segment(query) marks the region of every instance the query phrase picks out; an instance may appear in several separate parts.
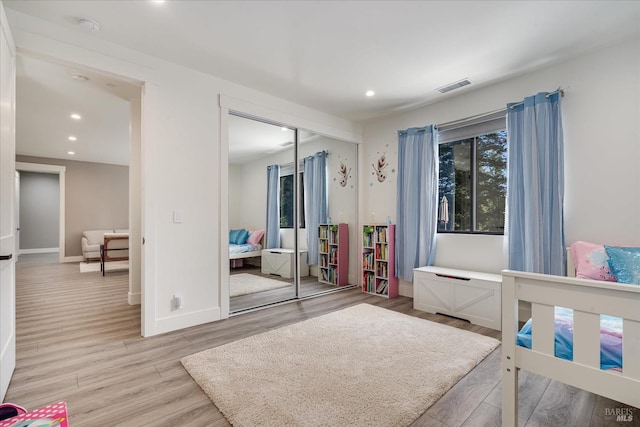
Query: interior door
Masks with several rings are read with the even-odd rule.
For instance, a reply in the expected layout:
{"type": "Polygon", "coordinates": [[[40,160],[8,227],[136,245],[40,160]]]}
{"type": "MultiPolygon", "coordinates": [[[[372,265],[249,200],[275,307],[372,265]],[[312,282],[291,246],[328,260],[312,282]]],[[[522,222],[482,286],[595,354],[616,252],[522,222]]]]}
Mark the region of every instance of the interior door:
{"type": "Polygon", "coordinates": [[[0,401],[3,401],[12,375],[15,368],[15,261],[14,257],[15,243],[14,234],[15,230],[14,219],[15,155],[15,50],[3,6],[0,2],[0,401]]]}
{"type": "MultiPolygon", "coordinates": [[[[308,250],[309,256],[308,260],[309,276],[300,278],[301,296],[305,297],[356,285],[360,276],[358,272],[359,247],[357,243],[361,240],[357,220],[357,144],[339,140],[309,131],[300,130],[298,153],[302,165],[321,153],[326,153],[326,164],[324,181],[326,182],[326,221],[326,226],[310,226],[305,224],[307,242],[300,242],[308,250]],[[327,230],[340,224],[342,238],[338,241],[338,235],[327,236],[323,239],[318,238],[322,230],[327,230]],[[318,248],[315,254],[311,251],[310,244],[318,248]]],[[[318,202],[311,199],[322,200],[317,191],[307,191],[306,195],[309,206],[318,206],[318,202]]],[[[312,189],[315,184],[313,179],[307,179],[307,185],[312,189]]]]}
{"type": "MultiPolygon", "coordinates": [[[[296,178],[295,157],[296,130],[277,124],[245,117],[238,114],[230,114],[228,118],[229,140],[228,191],[229,256],[230,268],[229,283],[230,309],[233,313],[296,298],[298,294],[295,277],[296,219],[299,207],[295,204],[299,183],[296,178]],[[240,248],[252,239],[236,241],[240,230],[262,230],[266,232],[258,247],[251,248],[247,253],[239,252],[240,248]],[[267,204],[278,212],[270,211],[275,223],[267,227],[267,204]],[[272,191],[268,185],[270,175],[272,191]],[[280,239],[269,239],[276,236],[280,239]]],[[[300,273],[308,277],[308,267],[300,273]]]]}

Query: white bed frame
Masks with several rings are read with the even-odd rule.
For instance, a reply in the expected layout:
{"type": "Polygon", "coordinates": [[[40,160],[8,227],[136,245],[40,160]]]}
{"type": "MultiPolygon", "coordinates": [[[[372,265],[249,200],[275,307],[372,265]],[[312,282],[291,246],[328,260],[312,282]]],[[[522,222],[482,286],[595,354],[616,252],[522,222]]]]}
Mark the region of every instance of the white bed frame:
{"type": "Polygon", "coordinates": [[[259,251],[245,252],[243,253],[229,254],[229,259],[231,260],[236,259],[240,259],[256,257],[261,257],[262,252],[261,250],[259,251]]]}
{"type": "Polygon", "coordinates": [[[264,236],[260,239],[259,244],[260,250],[256,251],[231,254],[229,254],[229,260],[240,259],[257,257],[261,257],[264,238],[264,236]]]}
{"type": "MultiPolygon", "coordinates": [[[[518,370],[523,369],[588,391],[640,409],[640,286],[567,277],[502,270],[502,421],[504,426],[518,426],[518,370]],[[623,318],[623,372],[600,369],[600,313],[623,318]],[[554,357],[554,306],[568,307],[574,310],[574,325],[573,362],[554,357]],[[535,331],[532,337],[532,350],[515,344],[519,328],[518,319],[518,301],[531,302],[531,316],[535,331]]],[[[576,275],[571,263],[567,269],[576,275]]]]}

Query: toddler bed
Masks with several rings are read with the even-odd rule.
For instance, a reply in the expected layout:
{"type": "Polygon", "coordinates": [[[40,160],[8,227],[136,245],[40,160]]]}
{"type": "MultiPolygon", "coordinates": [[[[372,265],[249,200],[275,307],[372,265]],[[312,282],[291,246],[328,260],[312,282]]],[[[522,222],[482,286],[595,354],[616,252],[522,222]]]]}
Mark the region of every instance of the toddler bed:
{"type": "MultiPolygon", "coordinates": [[[[640,286],[606,281],[503,270],[502,275],[502,419],[505,426],[518,426],[518,369],[524,369],[635,407],[640,407],[640,286]],[[531,318],[519,332],[518,313],[519,301],[531,302],[531,318]]],[[[573,263],[568,261],[568,274],[575,274],[573,263]]],[[[602,274],[602,280],[611,280],[608,275],[602,274]]]]}

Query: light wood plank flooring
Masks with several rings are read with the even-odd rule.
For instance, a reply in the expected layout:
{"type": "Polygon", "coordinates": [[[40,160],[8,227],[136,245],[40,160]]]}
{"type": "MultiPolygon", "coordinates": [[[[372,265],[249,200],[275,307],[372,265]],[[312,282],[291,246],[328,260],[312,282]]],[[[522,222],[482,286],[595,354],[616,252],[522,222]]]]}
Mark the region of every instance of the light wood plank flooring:
{"type": "MultiPolygon", "coordinates": [[[[459,320],[412,310],[412,299],[404,297],[388,300],[351,290],[235,316],[225,320],[145,339],[140,336],[140,307],[127,305],[127,272],[112,272],[103,277],[98,273],[80,273],[77,264],[58,264],[55,255],[21,255],[17,265],[17,367],[5,399],[31,409],[60,400],[68,402],[71,426],[228,426],[227,421],[181,366],[180,357],[199,351],[363,302],[499,338],[501,333],[459,320]]],[[[605,420],[606,409],[624,406],[607,399],[530,374],[522,373],[520,389],[520,426],[639,426],[640,411],[634,409],[634,422],[619,424],[605,420]]],[[[500,426],[500,356],[498,348],[420,417],[413,426],[500,426]]]]}
{"type": "MultiPolygon", "coordinates": [[[[259,266],[245,264],[243,267],[231,269],[230,273],[231,275],[244,273],[258,276],[267,277],[272,280],[276,280],[291,284],[291,286],[283,288],[232,297],[230,300],[230,311],[233,313],[239,312],[256,307],[284,301],[295,298],[295,289],[293,285],[293,279],[288,279],[275,275],[262,274],[259,266]]],[[[317,277],[309,275],[301,278],[300,283],[300,296],[305,297],[320,293],[341,290],[334,286],[318,282],[317,277]]]]}

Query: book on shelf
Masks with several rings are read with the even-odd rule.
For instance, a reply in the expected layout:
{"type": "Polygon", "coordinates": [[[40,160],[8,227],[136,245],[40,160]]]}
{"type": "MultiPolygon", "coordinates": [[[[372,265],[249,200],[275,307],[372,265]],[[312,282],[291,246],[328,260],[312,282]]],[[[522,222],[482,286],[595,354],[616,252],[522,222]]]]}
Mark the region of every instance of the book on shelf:
{"type": "Polygon", "coordinates": [[[375,228],[372,226],[366,226],[364,227],[363,238],[363,246],[366,247],[373,247],[374,233],[375,228]]]}
{"type": "Polygon", "coordinates": [[[382,243],[386,243],[387,241],[387,227],[385,226],[379,226],[377,230],[377,241],[382,243]]]}
{"type": "Polygon", "coordinates": [[[388,281],[386,280],[380,280],[376,288],[376,293],[381,294],[385,294],[387,290],[388,286],[388,281]]]}
{"type": "Polygon", "coordinates": [[[369,224],[362,227],[362,240],[363,244],[362,251],[362,291],[382,296],[388,298],[393,298],[398,296],[398,279],[395,274],[395,258],[396,254],[395,241],[395,236],[396,228],[395,224],[369,224]]]}
{"type": "Polygon", "coordinates": [[[363,253],[363,269],[368,270],[372,270],[374,266],[374,256],[373,252],[363,253]]]}

